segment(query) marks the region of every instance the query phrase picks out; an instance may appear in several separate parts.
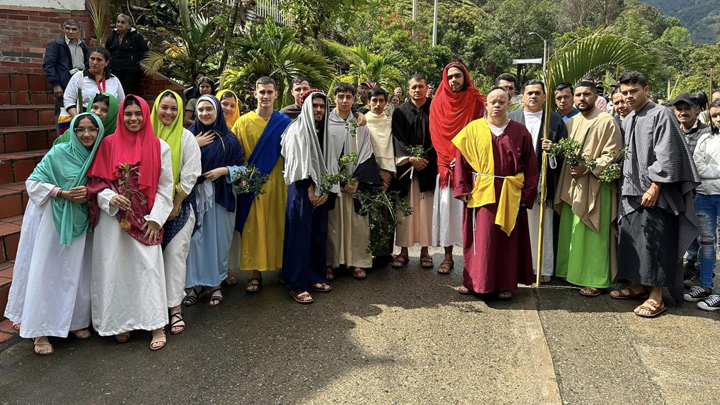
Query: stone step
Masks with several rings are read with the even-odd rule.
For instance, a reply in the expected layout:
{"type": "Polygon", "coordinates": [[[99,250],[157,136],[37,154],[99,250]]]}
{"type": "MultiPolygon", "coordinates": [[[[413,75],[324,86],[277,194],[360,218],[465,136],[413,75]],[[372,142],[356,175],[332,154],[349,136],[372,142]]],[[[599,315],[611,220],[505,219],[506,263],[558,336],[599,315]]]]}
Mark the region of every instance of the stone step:
{"type": "MultiPolygon", "coordinates": [[[[10,286],[12,281],[13,267],[13,262],[7,262],[5,263],[0,263],[0,321],[5,320],[4,313],[7,305],[10,286]]],[[[12,324],[7,321],[0,322],[0,343],[16,333],[12,328],[12,324]],[[10,328],[8,331],[8,325],[10,328]]]]}
{"type": "Polygon", "coordinates": [[[0,127],[0,153],[11,153],[40,150],[47,150],[52,146],[52,142],[57,138],[57,127],[51,122],[55,120],[53,114],[50,125],[15,126],[13,127],[0,127]]]}
{"type": "Polygon", "coordinates": [[[24,182],[34,169],[46,153],[48,149],[35,150],[11,153],[0,153],[0,186],[10,183],[24,182]]]}

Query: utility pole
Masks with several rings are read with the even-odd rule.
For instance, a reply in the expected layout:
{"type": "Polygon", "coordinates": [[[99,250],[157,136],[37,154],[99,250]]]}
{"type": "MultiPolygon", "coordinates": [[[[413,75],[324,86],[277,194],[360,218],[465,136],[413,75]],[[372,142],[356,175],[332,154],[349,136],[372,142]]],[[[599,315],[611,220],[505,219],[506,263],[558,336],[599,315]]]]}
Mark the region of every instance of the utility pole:
{"type": "MultiPolygon", "coordinates": [[[[412,20],[413,22],[417,21],[418,9],[418,1],[420,0],[413,0],[412,13],[412,20]]],[[[414,38],[416,35],[415,29],[413,27],[412,34],[414,38]]]]}
{"type": "Polygon", "coordinates": [[[438,14],[438,1],[440,0],[434,0],[434,9],[433,28],[432,45],[435,46],[437,45],[437,34],[438,14]]]}

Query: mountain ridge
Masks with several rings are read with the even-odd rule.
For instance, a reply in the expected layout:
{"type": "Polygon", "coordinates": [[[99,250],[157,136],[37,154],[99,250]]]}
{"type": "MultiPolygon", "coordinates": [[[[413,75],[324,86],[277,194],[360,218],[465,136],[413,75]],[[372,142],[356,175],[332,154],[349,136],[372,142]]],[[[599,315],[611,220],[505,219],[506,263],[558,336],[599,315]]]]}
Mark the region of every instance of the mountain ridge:
{"type": "Polygon", "coordinates": [[[673,0],[638,0],[641,2],[660,9],[667,16],[677,17],[690,32],[694,43],[703,43],[714,44],[718,42],[720,35],[720,1],[716,0],[689,0],[685,1],[673,0]]]}

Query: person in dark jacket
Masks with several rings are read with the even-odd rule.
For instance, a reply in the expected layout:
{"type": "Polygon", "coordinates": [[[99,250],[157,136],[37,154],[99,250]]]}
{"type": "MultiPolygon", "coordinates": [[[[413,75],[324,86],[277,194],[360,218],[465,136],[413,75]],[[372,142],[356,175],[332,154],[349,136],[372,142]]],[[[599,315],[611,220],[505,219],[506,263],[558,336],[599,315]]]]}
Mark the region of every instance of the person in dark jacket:
{"type": "Polygon", "coordinates": [[[145,54],[149,49],[147,44],[142,35],[133,27],[131,27],[130,17],[124,14],[118,14],[116,21],[116,27],[107,39],[105,46],[111,53],[110,70],[122,83],[125,94],[136,94],[137,89],[142,81],[143,72],[140,63],[145,54]]]}
{"type": "Polygon", "coordinates": [[[89,49],[85,43],[80,40],[81,30],[79,22],[74,19],[68,19],[63,24],[64,34],[54,39],[47,44],[43,62],[43,69],[47,77],[55,98],[55,113],[56,123],[63,103],[63,95],[71,76],[78,71],[84,70],[88,65],[88,55],[89,49]]]}

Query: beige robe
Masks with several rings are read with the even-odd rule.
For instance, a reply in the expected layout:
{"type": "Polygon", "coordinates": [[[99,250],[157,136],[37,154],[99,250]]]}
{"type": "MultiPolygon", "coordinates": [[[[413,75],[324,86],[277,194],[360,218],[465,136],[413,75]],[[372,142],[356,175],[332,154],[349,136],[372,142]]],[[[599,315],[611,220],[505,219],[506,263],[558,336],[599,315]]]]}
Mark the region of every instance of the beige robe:
{"type": "Polygon", "coordinates": [[[379,115],[369,111],[365,116],[367,121],[367,126],[370,132],[370,136],[376,161],[381,170],[385,170],[394,173],[396,172],[395,159],[393,144],[393,138],[391,132],[391,119],[383,114],[379,115]]]}

